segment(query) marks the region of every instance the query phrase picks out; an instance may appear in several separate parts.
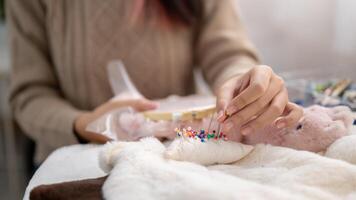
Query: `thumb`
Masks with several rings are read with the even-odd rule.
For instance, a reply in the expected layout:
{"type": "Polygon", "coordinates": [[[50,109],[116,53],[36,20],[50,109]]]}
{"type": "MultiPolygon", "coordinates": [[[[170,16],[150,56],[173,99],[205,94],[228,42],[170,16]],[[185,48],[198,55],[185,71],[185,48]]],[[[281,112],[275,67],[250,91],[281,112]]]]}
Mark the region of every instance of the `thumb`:
{"type": "Polygon", "coordinates": [[[156,109],[158,107],[158,103],[147,99],[137,99],[139,100],[134,100],[134,101],[131,106],[137,111],[141,112],[144,111],[156,109]]]}

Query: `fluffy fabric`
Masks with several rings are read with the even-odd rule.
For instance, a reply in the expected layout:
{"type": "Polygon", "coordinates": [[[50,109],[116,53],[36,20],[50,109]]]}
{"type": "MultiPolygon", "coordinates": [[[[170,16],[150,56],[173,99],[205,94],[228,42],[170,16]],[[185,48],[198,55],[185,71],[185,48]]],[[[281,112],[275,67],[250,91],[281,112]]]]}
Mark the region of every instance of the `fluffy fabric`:
{"type": "Polygon", "coordinates": [[[308,108],[304,109],[304,114],[299,123],[294,127],[280,130],[271,125],[243,138],[242,143],[253,145],[260,143],[271,144],[277,146],[281,146],[301,150],[305,150],[315,152],[325,151],[333,142],[343,136],[348,135],[353,122],[353,118],[352,113],[349,108],[342,106],[331,108],[327,108],[315,105],[308,108]]]}
{"type": "Polygon", "coordinates": [[[351,135],[349,136],[348,136],[341,138],[335,142],[331,145],[330,146],[325,153],[325,156],[332,158],[343,160],[353,164],[356,165],[356,135],[351,135]]]}
{"type": "MultiPolygon", "coordinates": [[[[109,149],[105,148],[101,155],[105,155],[107,150],[111,157],[109,163],[102,163],[102,165],[109,165],[113,167],[109,177],[103,187],[104,199],[324,199],[351,199],[355,197],[356,179],[356,166],[346,162],[325,157],[313,153],[286,148],[260,144],[242,158],[229,165],[218,165],[204,166],[188,162],[184,162],[167,159],[167,155],[176,148],[180,148],[177,160],[185,160],[187,153],[196,152],[189,157],[190,161],[199,163],[202,156],[213,155],[212,151],[216,150],[213,143],[200,143],[201,145],[192,145],[187,147],[179,145],[179,139],[166,149],[164,145],[154,138],[148,138],[138,142],[120,143],[122,142],[112,143],[109,149]],[[201,144],[207,146],[202,148],[201,144]]],[[[343,157],[352,162],[356,161],[353,156],[348,157],[349,152],[339,158],[343,157]]],[[[332,155],[339,149],[333,148],[327,154],[332,155]]],[[[356,141],[356,135],[351,135],[349,139],[356,141]]],[[[238,148],[233,148],[229,151],[241,152],[238,148]]],[[[213,161],[218,157],[210,156],[213,161]]],[[[341,140],[337,143],[342,143],[347,140],[341,140]]],[[[214,162],[203,161],[209,164],[214,162]]]]}

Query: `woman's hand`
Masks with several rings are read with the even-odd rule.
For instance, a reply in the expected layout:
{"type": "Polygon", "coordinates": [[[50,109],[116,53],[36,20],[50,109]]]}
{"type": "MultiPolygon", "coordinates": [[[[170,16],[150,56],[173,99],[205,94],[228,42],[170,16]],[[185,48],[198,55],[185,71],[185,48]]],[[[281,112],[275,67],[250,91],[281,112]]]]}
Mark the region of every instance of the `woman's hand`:
{"type": "Polygon", "coordinates": [[[89,142],[96,143],[105,143],[110,139],[103,135],[87,131],[86,132],[86,127],[92,122],[100,117],[106,113],[112,110],[122,107],[131,107],[138,111],[144,111],[154,109],[158,107],[157,103],[150,101],[146,99],[136,99],[132,100],[115,100],[109,101],[96,108],[94,111],[85,113],[81,115],[75,120],[74,125],[74,129],[77,135],[81,138],[89,142]]]}
{"type": "Polygon", "coordinates": [[[274,122],[277,128],[283,128],[292,126],[298,122],[302,115],[302,109],[298,106],[289,102],[287,90],[281,77],[277,76],[269,66],[257,66],[242,76],[233,78],[224,83],[218,92],[217,105],[219,111],[218,120],[219,122],[224,123],[224,130],[229,131],[234,127],[240,129],[242,135],[247,135],[274,122]]]}

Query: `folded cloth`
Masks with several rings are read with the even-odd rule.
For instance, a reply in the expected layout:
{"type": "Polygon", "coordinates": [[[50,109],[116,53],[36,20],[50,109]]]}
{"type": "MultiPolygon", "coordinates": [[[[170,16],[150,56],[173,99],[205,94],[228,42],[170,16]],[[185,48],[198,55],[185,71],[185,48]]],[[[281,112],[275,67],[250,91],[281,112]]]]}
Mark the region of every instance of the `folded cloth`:
{"type": "Polygon", "coordinates": [[[33,189],[30,194],[30,200],[65,200],[69,199],[74,200],[98,200],[102,199],[102,193],[101,188],[107,177],[108,176],[103,177],[76,181],[64,182],[55,184],[43,185],[38,186],[33,189]]]}

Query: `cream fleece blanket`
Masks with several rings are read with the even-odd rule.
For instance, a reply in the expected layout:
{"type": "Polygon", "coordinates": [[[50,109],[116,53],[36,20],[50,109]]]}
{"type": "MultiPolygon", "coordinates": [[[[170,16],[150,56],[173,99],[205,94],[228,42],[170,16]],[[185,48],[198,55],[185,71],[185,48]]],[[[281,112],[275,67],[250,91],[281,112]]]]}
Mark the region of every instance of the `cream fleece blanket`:
{"type": "Polygon", "coordinates": [[[219,145],[214,142],[205,143],[190,141],[175,141],[167,148],[154,138],[149,138],[133,143],[122,142],[107,144],[101,155],[101,163],[104,170],[110,171],[110,175],[103,187],[104,194],[106,199],[323,199],[356,199],[356,146],[356,135],[344,137],[331,146],[324,156],[308,152],[267,145],[259,145],[252,147],[240,144],[221,141],[219,145]],[[205,166],[199,164],[211,164],[212,160],[221,164],[205,166]],[[344,158],[347,162],[329,157],[344,158]],[[184,162],[175,160],[188,160],[191,162],[184,162]]]}
{"type": "Polygon", "coordinates": [[[213,144],[191,143],[187,145],[178,141],[174,142],[167,147],[153,138],[144,139],[139,142],[119,142],[107,144],[103,147],[91,146],[77,146],[61,149],[54,153],[35,174],[26,191],[24,199],[28,199],[28,194],[32,188],[38,185],[102,176],[106,173],[99,169],[97,157],[100,157],[101,168],[110,173],[109,177],[103,187],[103,192],[106,199],[274,199],[345,199],[349,200],[356,199],[356,135],[350,135],[342,138],[333,143],[323,155],[281,147],[276,147],[268,145],[258,145],[254,147],[238,144],[213,144]],[[217,162],[221,164],[209,165],[217,162]]]}

